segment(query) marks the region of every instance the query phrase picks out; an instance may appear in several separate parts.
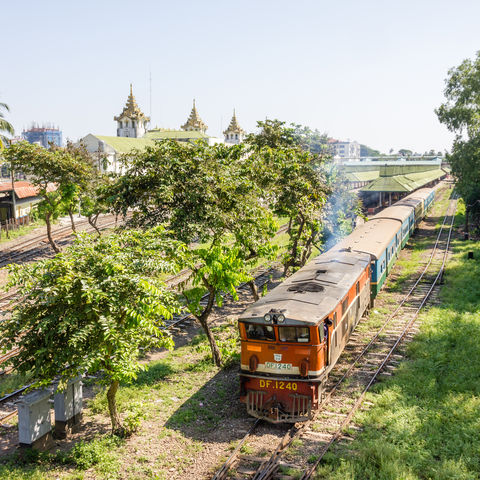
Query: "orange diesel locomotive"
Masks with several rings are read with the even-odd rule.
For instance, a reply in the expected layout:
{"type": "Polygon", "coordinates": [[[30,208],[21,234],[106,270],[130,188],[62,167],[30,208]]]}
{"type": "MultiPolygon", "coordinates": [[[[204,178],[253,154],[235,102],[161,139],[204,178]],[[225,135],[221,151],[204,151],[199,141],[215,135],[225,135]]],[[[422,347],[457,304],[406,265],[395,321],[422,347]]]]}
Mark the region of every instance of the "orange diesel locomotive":
{"type": "Polygon", "coordinates": [[[239,319],[241,342],[241,400],[246,403],[248,414],[274,423],[303,421],[311,417],[313,409],[317,408],[321,398],[328,373],[335,364],[357,323],[370,303],[370,268],[371,256],[366,253],[343,251],[326,253],[317,257],[260,300],[245,310],[239,319]]]}

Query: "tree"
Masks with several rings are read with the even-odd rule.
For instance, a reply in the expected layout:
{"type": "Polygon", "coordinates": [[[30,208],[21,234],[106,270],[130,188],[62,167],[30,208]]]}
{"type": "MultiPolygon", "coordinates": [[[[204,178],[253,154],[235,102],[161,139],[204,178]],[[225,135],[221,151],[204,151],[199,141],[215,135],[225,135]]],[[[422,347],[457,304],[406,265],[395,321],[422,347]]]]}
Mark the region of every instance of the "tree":
{"type": "Polygon", "coordinates": [[[361,144],[360,147],[360,156],[363,157],[377,157],[381,155],[380,151],[376,150],[365,145],[361,144]]]}
{"type": "Polygon", "coordinates": [[[322,211],[330,191],[322,171],[323,167],[324,157],[317,155],[313,155],[298,148],[274,148],[264,147],[255,154],[256,162],[256,180],[265,193],[265,197],[276,216],[288,218],[288,230],[289,240],[286,253],[283,260],[284,266],[284,274],[305,265],[320,235],[322,224],[322,211]]]}
{"type": "Polygon", "coordinates": [[[351,232],[355,225],[355,220],[358,215],[362,216],[362,203],[358,196],[354,191],[350,190],[348,183],[341,171],[333,163],[325,167],[326,179],[332,193],[329,195],[323,211],[323,217],[322,240],[325,244],[326,250],[351,232]]]}
{"type": "Polygon", "coordinates": [[[107,175],[99,173],[94,182],[89,182],[84,190],[83,188],[79,195],[80,211],[82,215],[87,217],[87,221],[95,230],[100,237],[101,235],[100,229],[97,226],[98,217],[102,214],[110,213],[111,206],[109,200],[111,194],[110,189],[112,185],[112,179],[107,175]]]}
{"type": "Polygon", "coordinates": [[[254,169],[255,179],[262,190],[273,212],[280,217],[287,217],[289,241],[286,253],[283,260],[285,274],[302,266],[307,262],[313,247],[319,240],[322,227],[322,211],[330,190],[326,183],[324,172],[325,163],[330,156],[326,148],[320,147],[327,136],[312,131],[308,128],[293,124],[289,127],[279,120],[268,120],[256,123],[260,129],[260,133],[248,135],[247,141],[252,147],[256,165],[254,169]],[[320,150],[321,153],[312,154],[311,150],[320,150]]]}
{"type": "Polygon", "coordinates": [[[252,280],[247,271],[249,263],[260,255],[272,255],[274,249],[270,247],[270,238],[274,236],[276,228],[272,214],[262,200],[262,192],[252,177],[254,165],[244,146],[208,145],[204,142],[193,144],[183,144],[173,141],[163,141],[143,151],[135,153],[127,158],[125,175],[119,178],[111,190],[112,205],[115,211],[125,214],[129,208],[134,213],[129,223],[142,228],[148,228],[154,225],[165,224],[170,236],[191,245],[187,256],[191,277],[179,286],[187,307],[203,328],[210,343],[213,360],[217,365],[221,365],[221,356],[210,328],[208,321],[214,305],[222,303],[222,295],[229,294],[236,297],[235,287],[242,282],[252,280]],[[200,298],[205,294],[205,302],[200,303],[200,298]]]}
{"type": "Polygon", "coordinates": [[[75,201],[77,190],[92,174],[92,165],[79,155],[74,155],[66,149],[47,150],[38,145],[33,145],[27,142],[20,142],[10,146],[4,153],[5,157],[15,171],[21,171],[28,176],[30,182],[37,188],[39,196],[43,199],[38,208],[39,213],[46,223],[48,240],[57,254],[60,250],[53,239],[51,232],[52,221],[60,214],[62,206],[70,205],[66,208],[72,208],[71,206],[75,201]]]}
{"type": "Polygon", "coordinates": [[[186,246],[166,238],[162,227],[146,231],[127,231],[97,238],[84,233],[79,235],[73,245],[54,258],[20,266],[10,265],[9,287],[16,286],[23,301],[14,304],[11,316],[0,323],[0,347],[5,352],[18,345],[20,353],[9,360],[15,370],[22,373],[31,372],[36,386],[43,386],[60,376],[60,385],[64,386],[68,380],[84,373],[102,372],[101,381],[108,386],[107,397],[112,430],[116,434],[122,435],[124,430],[116,408],[116,395],[120,382],[130,382],[144,366],[139,361],[139,348],[170,347],[174,344],[163,326],[163,319],[168,319],[180,309],[174,294],[157,278],[160,273],[173,273],[177,271],[186,246]]]}
{"type": "Polygon", "coordinates": [[[257,121],[257,127],[261,130],[255,134],[248,134],[245,139],[246,143],[258,149],[265,147],[275,148],[280,147],[295,147],[299,145],[299,138],[297,126],[293,124],[289,127],[286,126],[286,122],[275,119],[273,120],[267,119],[264,121],[257,121]]]}
{"type": "Polygon", "coordinates": [[[449,130],[456,134],[451,154],[447,155],[447,159],[451,165],[452,173],[456,178],[457,189],[466,202],[466,228],[468,232],[468,220],[471,213],[478,219],[480,211],[479,167],[478,158],[480,143],[480,50],[473,60],[466,59],[458,67],[450,69],[446,82],[446,87],[444,93],[447,101],[435,111],[440,121],[445,124],[449,130]]]}
{"type": "Polygon", "coordinates": [[[401,149],[397,152],[401,155],[404,156],[411,156],[413,153],[413,151],[408,149],[401,149]]]}
{"type": "Polygon", "coordinates": [[[1,151],[8,142],[8,138],[3,133],[7,133],[14,136],[14,129],[12,125],[6,120],[5,120],[3,111],[8,111],[10,110],[8,105],[0,102],[0,149],[1,151]]]}
{"type": "Polygon", "coordinates": [[[74,217],[74,213],[79,207],[80,197],[85,197],[86,193],[91,194],[94,190],[94,186],[97,182],[97,178],[98,172],[95,166],[97,163],[86,149],[84,145],[76,145],[69,141],[65,148],[59,147],[51,143],[50,150],[66,156],[70,157],[75,165],[81,165],[83,168],[81,172],[77,172],[70,167],[66,169],[63,175],[62,181],[58,186],[61,198],[61,209],[69,215],[73,232],[76,232],[74,217]]]}

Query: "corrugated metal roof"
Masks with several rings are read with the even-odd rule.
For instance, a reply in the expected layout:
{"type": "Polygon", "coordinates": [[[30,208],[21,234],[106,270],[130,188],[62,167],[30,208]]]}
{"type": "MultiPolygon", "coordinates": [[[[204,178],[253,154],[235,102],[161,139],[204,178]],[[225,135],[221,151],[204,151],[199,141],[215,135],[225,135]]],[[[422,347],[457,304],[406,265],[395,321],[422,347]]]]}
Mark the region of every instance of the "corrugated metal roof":
{"type": "Polygon", "coordinates": [[[403,175],[385,176],[379,178],[361,189],[361,191],[390,192],[411,192],[445,175],[444,171],[440,169],[434,169],[436,170],[431,170],[420,172],[411,173],[403,175]]]}
{"type": "Polygon", "coordinates": [[[345,176],[350,182],[354,182],[359,181],[361,182],[366,181],[372,181],[378,178],[379,176],[379,171],[377,170],[373,170],[371,171],[365,171],[347,172],[346,171],[345,176]]]}
{"type": "Polygon", "coordinates": [[[342,240],[330,250],[337,252],[346,249],[350,249],[353,251],[367,253],[378,259],[393,238],[400,227],[399,221],[391,219],[372,219],[359,226],[347,237],[342,240]]]}
{"type": "Polygon", "coordinates": [[[147,132],[144,137],[137,138],[127,137],[108,136],[98,135],[93,136],[110,146],[119,153],[129,153],[134,150],[142,150],[147,147],[155,145],[155,140],[173,139],[180,140],[197,140],[203,138],[211,138],[202,132],[194,131],[164,130],[156,130],[147,132]]]}
{"type": "Polygon", "coordinates": [[[186,140],[191,139],[210,138],[210,136],[200,131],[193,131],[173,130],[169,130],[160,129],[156,130],[150,130],[145,134],[144,138],[157,139],[184,139],[186,140]]]}
{"type": "MultiPolygon", "coordinates": [[[[15,181],[14,188],[16,196],[21,199],[32,197],[38,197],[38,188],[34,186],[28,181],[15,181]]],[[[12,192],[12,186],[11,181],[7,182],[0,183],[0,192],[12,192]]],[[[51,182],[47,187],[47,192],[51,192],[56,190],[56,186],[51,182]]]]}

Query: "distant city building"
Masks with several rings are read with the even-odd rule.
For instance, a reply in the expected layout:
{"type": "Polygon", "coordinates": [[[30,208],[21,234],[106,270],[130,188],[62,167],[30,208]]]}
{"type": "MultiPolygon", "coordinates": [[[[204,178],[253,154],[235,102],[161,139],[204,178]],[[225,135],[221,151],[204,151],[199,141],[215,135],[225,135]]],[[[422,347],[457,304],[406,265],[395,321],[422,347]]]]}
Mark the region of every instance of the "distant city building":
{"type": "Polygon", "coordinates": [[[329,143],[330,150],[334,157],[337,161],[341,161],[344,159],[360,159],[360,144],[355,141],[342,141],[330,139],[328,143],[329,143]]]}
{"type": "Polygon", "coordinates": [[[40,126],[33,124],[31,128],[22,132],[22,137],[30,143],[35,144],[39,144],[48,149],[50,143],[60,147],[62,146],[62,131],[52,126],[48,125],[40,126]]]}
{"type": "Polygon", "coordinates": [[[238,144],[243,142],[246,132],[242,129],[238,123],[236,116],[235,110],[234,109],[232,118],[230,123],[227,129],[223,132],[225,137],[224,140],[226,144],[238,144]]]}

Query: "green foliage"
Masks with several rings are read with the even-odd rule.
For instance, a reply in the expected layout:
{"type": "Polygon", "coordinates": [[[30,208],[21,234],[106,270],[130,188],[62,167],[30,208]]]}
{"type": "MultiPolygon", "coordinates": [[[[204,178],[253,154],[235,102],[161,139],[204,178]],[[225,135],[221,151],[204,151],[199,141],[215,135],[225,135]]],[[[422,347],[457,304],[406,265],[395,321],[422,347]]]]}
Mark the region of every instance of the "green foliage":
{"type": "Polygon", "coordinates": [[[185,253],[185,266],[189,267],[192,273],[191,277],[180,286],[187,308],[201,324],[209,338],[215,363],[220,364],[221,355],[208,326],[208,318],[214,305],[221,305],[224,293],[236,297],[235,287],[250,278],[247,274],[248,268],[258,257],[273,258],[276,250],[269,242],[277,230],[272,213],[265,204],[262,197],[262,190],[254,178],[256,164],[243,145],[228,146],[220,144],[209,147],[204,141],[189,145],[167,140],[134,154],[127,159],[125,175],[117,180],[111,191],[110,200],[115,211],[125,214],[128,208],[135,210],[131,224],[145,228],[165,222],[169,235],[186,243],[199,242],[203,247],[192,248],[185,253]],[[206,293],[208,298],[206,304],[200,304],[200,299],[206,293]]]}
{"type": "Polygon", "coordinates": [[[289,219],[288,230],[289,242],[284,259],[285,272],[295,269],[304,265],[310,255],[313,246],[319,237],[322,224],[322,210],[325,204],[330,189],[322,172],[324,157],[320,156],[315,156],[298,148],[275,148],[265,147],[252,154],[256,164],[255,173],[258,184],[265,191],[264,195],[275,215],[289,219]]]}
{"type": "Polygon", "coordinates": [[[11,123],[4,119],[4,111],[8,111],[10,110],[8,105],[0,102],[0,152],[8,142],[8,140],[3,133],[7,133],[14,136],[14,129],[11,123]]]}
{"type": "Polygon", "coordinates": [[[477,339],[480,334],[480,300],[478,294],[480,287],[480,243],[457,241],[453,243],[454,255],[447,265],[445,278],[446,282],[440,294],[441,303],[423,314],[421,332],[408,348],[408,361],[403,362],[394,376],[378,384],[376,392],[368,398],[375,406],[357,416],[356,423],[363,427],[357,439],[346,447],[338,447],[334,455],[330,455],[316,478],[342,479],[349,478],[461,479],[479,478],[480,464],[478,453],[480,446],[478,438],[480,399],[480,376],[476,366],[480,361],[480,349],[477,339]],[[474,251],[475,260],[467,260],[467,251],[474,251]]]}
{"type": "Polygon", "coordinates": [[[102,382],[131,382],[144,367],[138,360],[139,348],[172,347],[173,343],[166,331],[161,329],[164,320],[180,310],[174,294],[155,278],[162,272],[173,273],[178,267],[173,258],[183,255],[184,246],[165,237],[161,226],[147,232],[127,231],[94,240],[92,236],[82,233],[71,247],[54,258],[31,264],[10,266],[9,287],[16,286],[23,301],[14,305],[11,316],[0,323],[0,348],[6,352],[17,345],[21,351],[9,361],[20,374],[30,372],[37,380],[35,385],[46,385],[60,374],[62,388],[68,379],[87,372],[93,373],[103,369],[102,382]]]}
{"type": "Polygon", "coordinates": [[[80,147],[76,147],[69,143],[66,148],[54,147],[48,150],[38,145],[34,145],[27,142],[20,142],[9,146],[4,155],[14,171],[19,171],[28,176],[29,180],[37,189],[42,201],[38,206],[38,212],[47,225],[47,231],[52,248],[58,253],[59,250],[52,238],[50,231],[51,221],[57,217],[65,210],[71,213],[78,199],[78,193],[94,175],[94,168],[86,151],[80,147]]]}
{"type": "Polygon", "coordinates": [[[87,442],[83,441],[78,442],[69,452],[65,453],[59,452],[54,459],[61,463],[70,464],[75,466],[81,470],[86,470],[96,465],[101,464],[103,469],[107,471],[117,470],[118,468],[116,455],[112,454],[112,450],[117,448],[122,445],[122,441],[118,437],[112,436],[107,436],[96,438],[87,442]]]}
{"type": "Polygon", "coordinates": [[[322,239],[325,244],[325,248],[328,248],[336,243],[342,238],[351,233],[353,225],[353,221],[358,215],[362,215],[361,206],[362,206],[357,194],[349,189],[348,183],[342,174],[335,165],[330,164],[325,167],[326,180],[331,192],[325,205],[323,212],[322,239]]]}
{"type": "Polygon", "coordinates": [[[478,52],[474,60],[466,59],[457,67],[450,70],[446,81],[445,96],[447,101],[436,110],[439,120],[446,125],[448,129],[457,134],[456,135],[451,154],[446,156],[452,168],[452,174],[457,178],[457,188],[467,205],[467,214],[466,221],[468,230],[468,213],[473,213],[475,222],[480,226],[480,190],[479,185],[480,123],[480,52],[478,52]]]}

